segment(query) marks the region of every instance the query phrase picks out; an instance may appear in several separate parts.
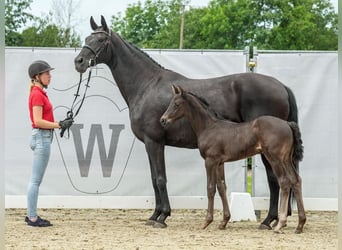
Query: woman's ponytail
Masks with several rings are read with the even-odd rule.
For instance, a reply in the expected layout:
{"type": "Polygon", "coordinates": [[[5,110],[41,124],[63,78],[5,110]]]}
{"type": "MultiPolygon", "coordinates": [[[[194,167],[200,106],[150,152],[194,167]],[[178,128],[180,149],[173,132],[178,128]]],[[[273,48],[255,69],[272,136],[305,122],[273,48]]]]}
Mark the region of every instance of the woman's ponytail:
{"type": "Polygon", "coordinates": [[[34,85],[34,81],[32,78],[30,81],[29,92],[31,92],[34,85]]]}

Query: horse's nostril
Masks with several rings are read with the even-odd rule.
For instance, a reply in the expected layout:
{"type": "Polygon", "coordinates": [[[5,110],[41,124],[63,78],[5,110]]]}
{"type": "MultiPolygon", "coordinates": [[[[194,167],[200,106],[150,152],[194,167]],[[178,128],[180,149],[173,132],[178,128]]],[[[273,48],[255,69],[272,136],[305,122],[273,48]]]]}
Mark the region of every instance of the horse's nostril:
{"type": "Polygon", "coordinates": [[[160,121],[162,125],[166,125],[166,119],[165,118],[161,118],[160,121]]]}
{"type": "Polygon", "coordinates": [[[77,64],[78,63],[82,63],[83,61],[83,57],[79,57],[77,58],[76,59],[77,64]]]}

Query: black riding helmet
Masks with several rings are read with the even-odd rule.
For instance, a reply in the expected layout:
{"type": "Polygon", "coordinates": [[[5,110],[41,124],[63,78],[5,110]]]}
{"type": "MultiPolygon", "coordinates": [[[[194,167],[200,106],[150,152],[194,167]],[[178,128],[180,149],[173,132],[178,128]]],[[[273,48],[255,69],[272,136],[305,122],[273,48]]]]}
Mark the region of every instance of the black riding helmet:
{"type": "Polygon", "coordinates": [[[41,60],[37,60],[37,61],[32,62],[28,69],[28,73],[31,79],[33,79],[35,75],[43,73],[54,69],[45,61],[41,60]]]}

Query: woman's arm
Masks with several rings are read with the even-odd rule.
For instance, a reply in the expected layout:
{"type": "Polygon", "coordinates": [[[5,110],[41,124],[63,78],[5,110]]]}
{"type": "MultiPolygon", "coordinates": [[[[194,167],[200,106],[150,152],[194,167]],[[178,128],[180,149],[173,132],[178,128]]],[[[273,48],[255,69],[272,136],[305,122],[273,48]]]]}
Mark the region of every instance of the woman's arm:
{"type": "Polygon", "coordinates": [[[42,117],[43,111],[43,107],[41,106],[33,106],[33,118],[35,126],[36,126],[39,128],[45,129],[49,129],[60,128],[59,123],[57,122],[51,122],[43,119],[42,117]]]}

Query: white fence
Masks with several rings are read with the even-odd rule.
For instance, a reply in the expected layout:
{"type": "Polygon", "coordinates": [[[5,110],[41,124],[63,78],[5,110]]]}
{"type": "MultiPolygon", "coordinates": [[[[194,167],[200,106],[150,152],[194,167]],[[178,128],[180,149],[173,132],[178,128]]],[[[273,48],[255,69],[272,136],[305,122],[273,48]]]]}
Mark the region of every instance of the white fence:
{"type": "MultiPolygon", "coordinates": [[[[108,68],[104,65],[99,65],[93,73],[87,97],[68,140],[55,136],[49,165],[40,192],[39,207],[97,207],[120,208],[147,208],[154,207],[154,198],[147,156],[143,144],[134,137],[131,131],[126,104],[121,96],[108,68]]],[[[264,53],[260,52],[257,57],[257,72],[268,74],[277,78],[293,89],[299,106],[299,115],[305,149],[305,160],[299,167],[303,178],[304,197],[309,205],[308,209],[337,209],[337,53],[264,53]]],[[[28,181],[30,176],[32,155],[28,145],[31,128],[27,109],[28,83],[27,68],[32,61],[38,59],[46,60],[57,69],[52,72],[53,79],[47,92],[55,108],[55,119],[62,119],[72,102],[80,75],[74,70],[73,59],[80,51],[73,49],[41,49],[7,48],[5,52],[6,74],[6,136],[5,140],[6,186],[6,207],[26,207],[25,197],[28,181]]],[[[171,207],[176,208],[206,208],[206,180],[204,163],[197,150],[166,147],[166,167],[171,207]]],[[[192,78],[206,78],[246,71],[247,58],[245,51],[200,51],[146,50],[148,54],[163,66],[192,78]]],[[[246,169],[244,160],[226,165],[228,193],[245,191],[246,179],[246,169]]],[[[256,167],[254,167],[255,207],[259,209],[268,209],[268,190],[265,172],[260,161],[256,159],[256,167]]]]}

